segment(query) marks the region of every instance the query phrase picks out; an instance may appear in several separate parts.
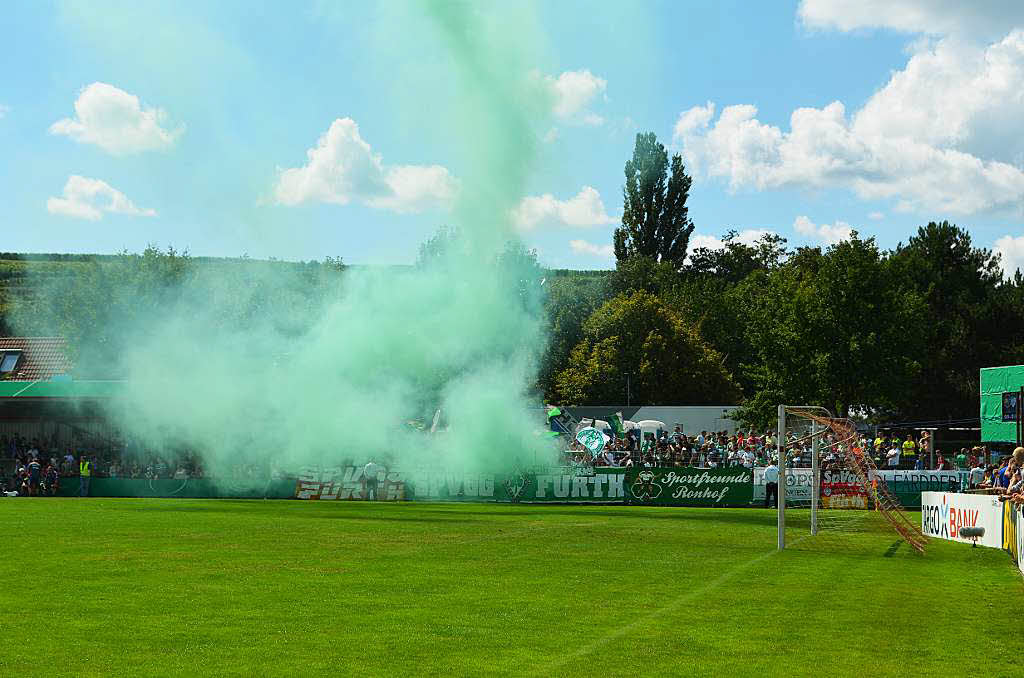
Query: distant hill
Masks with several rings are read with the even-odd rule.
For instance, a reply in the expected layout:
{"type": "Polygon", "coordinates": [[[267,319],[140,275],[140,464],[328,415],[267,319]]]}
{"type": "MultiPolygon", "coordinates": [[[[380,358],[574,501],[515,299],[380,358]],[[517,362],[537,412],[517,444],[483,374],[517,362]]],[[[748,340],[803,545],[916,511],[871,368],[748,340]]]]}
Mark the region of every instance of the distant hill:
{"type": "MultiPolygon", "coordinates": [[[[123,255],[108,254],[29,253],[0,252],[0,336],[12,334],[12,329],[7,321],[11,306],[16,303],[31,300],[38,288],[58,279],[73,276],[87,266],[94,263],[115,262],[123,255]]],[[[341,265],[342,260],[329,258],[323,261],[293,261],[253,259],[246,257],[217,257],[191,256],[190,260],[199,266],[226,267],[243,265],[276,268],[298,273],[313,271],[324,265],[341,265]]],[[[546,269],[543,274],[550,279],[558,279],[571,286],[575,284],[588,285],[607,277],[612,270],[600,270],[546,269]]],[[[373,268],[405,269],[411,265],[387,265],[373,268]]],[[[346,268],[358,269],[372,266],[344,264],[346,268]]]]}

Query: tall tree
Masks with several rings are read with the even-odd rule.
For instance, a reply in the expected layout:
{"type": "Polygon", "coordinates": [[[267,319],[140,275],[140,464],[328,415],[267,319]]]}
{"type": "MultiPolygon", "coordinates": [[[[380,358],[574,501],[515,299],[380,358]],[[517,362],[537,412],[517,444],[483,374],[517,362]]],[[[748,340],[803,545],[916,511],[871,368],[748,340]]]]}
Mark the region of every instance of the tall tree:
{"type": "Polygon", "coordinates": [[[714,249],[701,247],[692,251],[684,273],[672,289],[661,293],[666,302],[686,320],[694,324],[703,338],[723,354],[724,363],[728,371],[733,374],[746,395],[756,392],[756,385],[742,368],[743,363],[748,361],[752,351],[745,332],[748,316],[746,295],[741,284],[757,272],[771,272],[782,266],[788,255],[785,239],[773,233],[766,233],[752,243],[742,243],[736,231],[729,231],[722,238],[723,247],[714,249]]]}
{"type": "Polygon", "coordinates": [[[621,261],[638,256],[648,257],[660,262],[669,262],[677,271],[683,267],[694,225],[688,216],[687,201],[692,180],[686,173],[681,157],[677,154],[672,156],[671,161],[665,148],[652,132],[637,135],[632,159],[625,164],[624,206],[621,226],[614,231],[614,247],[617,260],[621,261]]]}
{"type": "Polygon", "coordinates": [[[719,353],[706,345],[695,331],[657,297],[647,292],[637,291],[631,295],[617,297],[605,303],[588,318],[583,327],[583,338],[572,351],[568,367],[557,376],[557,392],[564,402],[574,404],[619,404],[626,399],[627,377],[632,400],[639,403],[672,405],[687,404],[728,404],[736,402],[740,394],[732,378],[722,366],[719,353]]]}
{"type": "Polygon", "coordinates": [[[545,303],[548,343],[539,366],[538,385],[548,400],[558,400],[554,382],[557,374],[567,366],[572,350],[583,339],[583,326],[588,317],[607,299],[605,276],[577,275],[561,275],[547,279],[545,303]]]}
{"type": "Polygon", "coordinates": [[[786,264],[770,272],[757,271],[738,287],[745,316],[744,330],[751,352],[744,358],[744,370],[755,385],[756,395],[745,403],[743,418],[760,425],[767,425],[780,402],[819,404],[844,417],[854,410],[891,412],[912,400],[912,387],[921,370],[922,336],[916,329],[917,321],[925,307],[916,293],[900,287],[873,239],[861,240],[855,232],[852,238],[832,246],[823,254],[819,248],[800,248],[786,264]]]}
{"type": "Polygon", "coordinates": [[[906,245],[899,244],[889,262],[900,286],[914,291],[925,300],[926,309],[904,329],[924,338],[923,367],[903,414],[923,418],[958,418],[976,416],[978,409],[978,370],[999,360],[1001,349],[1000,330],[1005,314],[992,303],[1002,279],[999,257],[987,249],[974,247],[969,232],[945,221],[922,226],[906,245]]]}

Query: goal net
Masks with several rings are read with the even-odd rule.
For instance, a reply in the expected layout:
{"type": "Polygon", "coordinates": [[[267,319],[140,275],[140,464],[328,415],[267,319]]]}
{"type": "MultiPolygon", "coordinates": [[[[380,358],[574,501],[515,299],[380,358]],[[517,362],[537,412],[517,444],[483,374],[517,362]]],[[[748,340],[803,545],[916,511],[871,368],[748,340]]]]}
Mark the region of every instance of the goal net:
{"type": "Polygon", "coordinates": [[[824,408],[809,406],[780,406],[778,410],[779,425],[778,446],[778,544],[780,550],[787,547],[787,531],[791,544],[806,536],[815,537],[879,531],[894,533],[916,551],[923,552],[927,539],[921,532],[918,522],[908,516],[885,480],[880,478],[869,450],[864,449],[855,427],[848,419],[835,418],[824,408]]]}

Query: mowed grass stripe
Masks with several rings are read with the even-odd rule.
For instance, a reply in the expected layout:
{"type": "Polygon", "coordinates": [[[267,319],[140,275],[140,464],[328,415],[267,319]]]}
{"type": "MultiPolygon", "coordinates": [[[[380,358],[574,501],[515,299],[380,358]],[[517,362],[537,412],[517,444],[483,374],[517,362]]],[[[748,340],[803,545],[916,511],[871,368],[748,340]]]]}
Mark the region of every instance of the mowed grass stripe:
{"type": "MultiPolygon", "coordinates": [[[[1003,644],[992,625],[1012,625],[998,600],[1024,600],[1024,584],[1004,553],[933,540],[925,557],[903,548],[890,552],[895,537],[879,530],[806,539],[777,554],[774,511],[627,507],[198,500],[19,500],[0,501],[0,518],[23,538],[0,563],[5,583],[0,595],[7,649],[0,657],[0,669],[21,674],[179,674],[292,675],[314,671],[348,675],[817,675],[957,675],[992,657],[1003,644]],[[956,627],[967,631],[971,642],[952,641],[956,627]]],[[[805,531],[793,528],[788,537],[795,541],[805,531]]]]}

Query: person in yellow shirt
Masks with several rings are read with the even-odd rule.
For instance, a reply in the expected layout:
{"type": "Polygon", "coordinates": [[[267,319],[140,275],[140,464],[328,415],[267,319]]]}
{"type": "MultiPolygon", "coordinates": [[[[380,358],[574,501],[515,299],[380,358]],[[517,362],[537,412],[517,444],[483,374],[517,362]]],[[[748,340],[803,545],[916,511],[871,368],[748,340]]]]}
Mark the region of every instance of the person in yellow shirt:
{"type": "Polygon", "coordinates": [[[79,497],[85,497],[89,496],[89,486],[91,478],[92,468],[91,460],[84,455],[81,455],[79,463],[80,487],[79,497]]]}
{"type": "Polygon", "coordinates": [[[902,445],[902,462],[905,468],[912,468],[914,462],[917,455],[917,446],[911,434],[907,434],[906,439],[902,445]]]}

